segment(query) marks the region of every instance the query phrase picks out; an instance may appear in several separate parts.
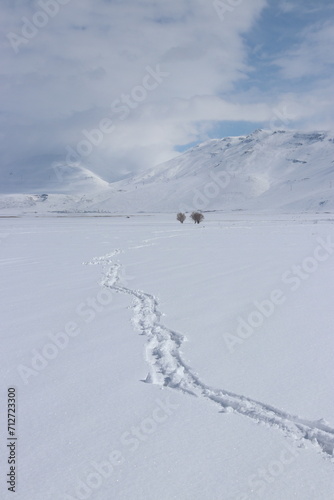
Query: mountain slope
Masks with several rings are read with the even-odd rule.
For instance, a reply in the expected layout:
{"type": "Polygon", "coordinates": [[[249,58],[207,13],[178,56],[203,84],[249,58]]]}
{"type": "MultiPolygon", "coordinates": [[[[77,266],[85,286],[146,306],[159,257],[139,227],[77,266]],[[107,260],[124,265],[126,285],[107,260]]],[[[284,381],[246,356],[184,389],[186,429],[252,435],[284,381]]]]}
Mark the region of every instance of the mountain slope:
{"type": "Polygon", "coordinates": [[[257,131],[248,136],[211,140],[194,148],[180,156],[156,167],[136,178],[118,183],[118,189],[123,191],[115,193],[106,200],[97,204],[101,208],[111,207],[122,209],[153,210],[218,210],[265,210],[276,209],[305,211],[334,210],[334,138],[328,133],[300,133],[281,131],[257,131]]]}
{"type": "MultiPolygon", "coordinates": [[[[43,209],[56,208],[58,201],[65,210],[82,210],[124,212],[152,211],[156,212],[203,210],[237,210],[330,211],[334,210],[334,135],[328,132],[305,133],[290,131],[268,131],[258,130],[248,136],[213,139],[199,145],[171,160],[130,179],[109,184],[101,180],[90,193],[89,199],[81,196],[79,188],[85,186],[84,181],[80,187],[77,181],[75,189],[64,191],[68,194],[67,199],[59,195],[52,200],[52,196],[43,203],[43,209]]],[[[6,204],[3,199],[2,207],[6,204]]]]}

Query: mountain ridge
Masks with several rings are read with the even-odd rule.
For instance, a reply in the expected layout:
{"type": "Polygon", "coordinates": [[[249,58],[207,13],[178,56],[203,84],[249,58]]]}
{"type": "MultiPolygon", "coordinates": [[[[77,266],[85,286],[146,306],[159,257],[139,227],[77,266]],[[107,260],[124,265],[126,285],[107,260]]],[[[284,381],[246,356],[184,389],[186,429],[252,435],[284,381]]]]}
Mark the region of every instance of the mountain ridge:
{"type": "Polygon", "coordinates": [[[47,184],[39,194],[19,193],[7,193],[0,196],[0,210],[15,209],[42,212],[48,211],[133,213],[140,212],[164,212],[202,210],[276,211],[334,211],[334,133],[326,131],[305,132],[281,130],[257,130],[246,136],[211,139],[195,146],[176,157],[130,178],[111,183],[107,182],[80,164],[65,165],[60,163],[52,165],[53,172],[57,177],[63,192],[56,192],[53,186],[47,184]]]}

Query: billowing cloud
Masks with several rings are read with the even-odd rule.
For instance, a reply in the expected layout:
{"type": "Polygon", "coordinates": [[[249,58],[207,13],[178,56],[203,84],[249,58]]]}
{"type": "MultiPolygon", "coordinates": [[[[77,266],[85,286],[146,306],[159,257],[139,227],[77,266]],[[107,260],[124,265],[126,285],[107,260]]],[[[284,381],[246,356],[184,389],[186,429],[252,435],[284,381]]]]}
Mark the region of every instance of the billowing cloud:
{"type": "MultiPolygon", "coordinates": [[[[263,123],[269,123],[288,101],[290,114],[297,122],[310,117],[305,110],[303,98],[278,86],[271,92],[261,92],[249,86],[249,77],[258,70],[249,57],[248,34],[263,22],[263,13],[274,8],[270,0],[173,0],[164,3],[154,0],[6,0],[1,3],[1,21],[3,36],[0,46],[2,64],[0,89],[2,98],[0,117],[3,132],[0,137],[4,165],[10,165],[10,169],[33,168],[36,162],[73,161],[77,159],[108,180],[113,180],[172,157],[176,152],[175,147],[206,138],[215,123],[227,121],[254,123],[254,128],[263,123]]],[[[333,35],[328,23],[322,29],[306,28],[289,48],[284,47],[269,64],[275,63],[282,82],[299,74],[307,76],[313,63],[319,75],[328,67],[328,56],[332,62],[332,55],[321,52],[333,35]]],[[[315,110],[319,94],[316,84],[311,90],[315,110]]],[[[290,13],[293,0],[280,4],[290,13]]]]}

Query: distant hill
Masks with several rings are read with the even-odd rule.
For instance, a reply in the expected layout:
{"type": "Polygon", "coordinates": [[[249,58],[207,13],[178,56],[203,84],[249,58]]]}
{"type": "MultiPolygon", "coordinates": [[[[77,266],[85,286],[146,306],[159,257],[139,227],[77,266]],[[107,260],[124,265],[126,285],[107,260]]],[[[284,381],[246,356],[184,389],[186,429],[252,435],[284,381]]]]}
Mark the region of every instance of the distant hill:
{"type": "Polygon", "coordinates": [[[19,192],[0,196],[0,210],[13,209],[42,212],[51,211],[85,211],[126,213],[147,212],[167,212],[199,210],[315,212],[334,211],[334,134],[327,132],[316,132],[310,133],[280,130],[274,131],[258,130],[247,136],[213,139],[197,146],[169,161],[155,167],[142,174],[123,181],[108,183],[90,171],[78,165],[53,165],[53,180],[56,174],[61,177],[62,192],[56,191],[44,172],[45,184],[44,192],[37,195],[19,192]]]}

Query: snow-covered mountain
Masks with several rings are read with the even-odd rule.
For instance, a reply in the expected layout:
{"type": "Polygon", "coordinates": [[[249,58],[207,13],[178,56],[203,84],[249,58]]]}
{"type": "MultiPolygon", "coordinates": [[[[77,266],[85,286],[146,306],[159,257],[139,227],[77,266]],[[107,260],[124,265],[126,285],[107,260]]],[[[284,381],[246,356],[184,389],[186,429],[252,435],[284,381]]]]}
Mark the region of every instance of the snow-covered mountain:
{"type": "Polygon", "coordinates": [[[0,196],[0,209],[18,209],[31,212],[62,211],[77,212],[113,212],[122,213],[191,211],[197,209],[205,211],[215,210],[240,211],[264,211],[330,212],[334,210],[334,134],[329,132],[311,132],[258,130],[247,136],[208,140],[173,159],[132,178],[110,184],[80,165],[65,166],[61,164],[53,164],[53,177],[49,174],[49,181],[43,176],[44,183],[42,192],[40,186],[34,191],[40,194],[8,194],[0,196]]]}

